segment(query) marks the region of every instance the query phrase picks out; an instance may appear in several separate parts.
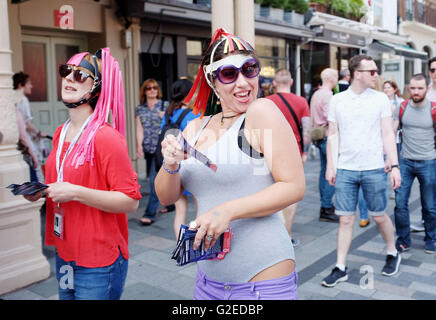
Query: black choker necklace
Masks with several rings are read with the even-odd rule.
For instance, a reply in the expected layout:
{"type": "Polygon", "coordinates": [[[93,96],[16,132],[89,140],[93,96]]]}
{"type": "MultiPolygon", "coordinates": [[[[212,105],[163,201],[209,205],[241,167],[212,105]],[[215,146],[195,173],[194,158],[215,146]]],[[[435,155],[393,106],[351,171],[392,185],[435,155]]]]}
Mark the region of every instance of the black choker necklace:
{"type": "Polygon", "coordinates": [[[235,117],[239,115],[240,114],[238,114],[231,116],[225,117],[224,114],[222,114],[221,119],[221,125],[225,124],[224,123],[224,119],[230,119],[235,117]]]}

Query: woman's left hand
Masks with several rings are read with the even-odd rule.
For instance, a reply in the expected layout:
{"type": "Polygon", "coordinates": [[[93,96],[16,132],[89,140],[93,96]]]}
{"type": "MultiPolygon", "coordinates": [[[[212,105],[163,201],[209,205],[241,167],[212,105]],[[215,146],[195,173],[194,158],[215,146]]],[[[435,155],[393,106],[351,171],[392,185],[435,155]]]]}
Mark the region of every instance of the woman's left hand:
{"type": "Polygon", "coordinates": [[[197,229],[197,233],[194,242],[193,247],[196,251],[199,247],[203,238],[204,238],[204,249],[207,250],[212,247],[221,234],[225,232],[228,228],[230,223],[230,212],[225,205],[220,205],[197,217],[194,221],[190,223],[189,229],[197,229]],[[192,228],[191,227],[193,223],[195,226],[192,228]]]}
{"type": "Polygon", "coordinates": [[[49,189],[48,187],[45,191],[47,195],[47,196],[51,198],[53,202],[60,203],[71,201],[75,199],[78,186],[70,183],[68,182],[57,182],[55,183],[49,184],[49,189]]]}

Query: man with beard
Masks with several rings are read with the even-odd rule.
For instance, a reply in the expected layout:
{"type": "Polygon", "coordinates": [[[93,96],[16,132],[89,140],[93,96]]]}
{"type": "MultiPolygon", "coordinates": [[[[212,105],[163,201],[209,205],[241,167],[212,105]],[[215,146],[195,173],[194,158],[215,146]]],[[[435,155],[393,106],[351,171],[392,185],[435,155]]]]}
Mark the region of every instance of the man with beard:
{"type": "Polygon", "coordinates": [[[400,161],[402,184],[396,192],[395,221],[397,238],[396,243],[397,250],[401,252],[409,250],[411,245],[409,209],[408,204],[411,189],[415,176],[418,180],[420,185],[420,193],[425,232],[425,252],[431,254],[436,253],[436,151],[435,146],[436,104],[431,102],[426,96],[428,88],[426,78],[423,74],[417,74],[412,77],[410,81],[411,101],[405,100],[394,112],[394,129],[401,128],[402,132],[402,147],[400,161]]]}

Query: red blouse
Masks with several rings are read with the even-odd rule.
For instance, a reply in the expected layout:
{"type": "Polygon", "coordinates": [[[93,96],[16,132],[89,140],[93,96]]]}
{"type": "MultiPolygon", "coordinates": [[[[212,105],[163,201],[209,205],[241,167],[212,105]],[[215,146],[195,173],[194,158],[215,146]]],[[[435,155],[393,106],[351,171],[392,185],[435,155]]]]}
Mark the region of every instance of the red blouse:
{"type": "MultiPolygon", "coordinates": [[[[55,246],[60,257],[67,262],[75,261],[78,266],[93,268],[111,265],[118,258],[120,251],[125,259],[129,259],[128,244],[128,222],[126,213],[110,213],[88,206],[76,201],[71,201],[60,204],[64,211],[64,236],[62,240],[54,235],[54,209],[57,204],[47,197],[46,216],[45,244],[55,246]]],[[[96,133],[95,140],[93,165],[87,161],[76,169],[71,165],[72,155],[78,145],[74,146],[64,165],[63,181],[93,189],[109,191],[119,191],[134,199],[141,199],[140,186],[137,181],[137,174],[133,169],[129,157],[125,138],[109,125],[104,125],[96,133]]],[[[62,125],[56,131],[53,138],[53,149],[47,159],[46,166],[46,184],[57,182],[56,161],[56,153],[62,125]]],[[[71,142],[64,142],[61,155],[62,160],[71,142]]]]}

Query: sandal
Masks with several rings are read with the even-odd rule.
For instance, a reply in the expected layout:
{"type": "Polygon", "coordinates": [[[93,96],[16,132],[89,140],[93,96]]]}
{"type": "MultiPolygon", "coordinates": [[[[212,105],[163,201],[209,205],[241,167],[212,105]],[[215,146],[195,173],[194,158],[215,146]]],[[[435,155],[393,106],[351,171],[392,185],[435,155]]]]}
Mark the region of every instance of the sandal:
{"type": "Polygon", "coordinates": [[[139,220],[142,225],[147,226],[152,225],[150,224],[154,223],[154,221],[148,218],[140,218],[140,220],[139,220]]]}

